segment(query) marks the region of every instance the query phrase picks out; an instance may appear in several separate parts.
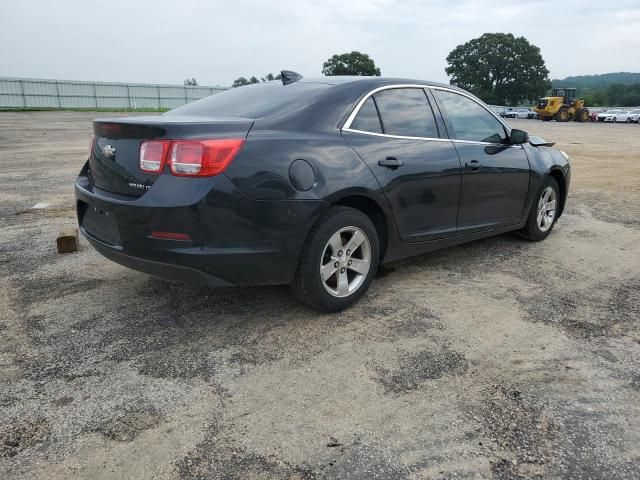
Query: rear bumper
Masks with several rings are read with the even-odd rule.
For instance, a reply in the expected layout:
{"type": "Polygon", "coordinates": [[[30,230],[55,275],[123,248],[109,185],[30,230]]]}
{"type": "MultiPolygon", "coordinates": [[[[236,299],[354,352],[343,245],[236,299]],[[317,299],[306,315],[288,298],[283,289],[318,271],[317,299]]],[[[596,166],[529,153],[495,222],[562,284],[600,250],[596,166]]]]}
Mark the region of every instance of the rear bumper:
{"type": "Polygon", "coordinates": [[[169,279],[204,282],[213,286],[284,284],[292,282],[306,235],[324,206],[322,201],[258,201],[250,199],[239,192],[224,175],[188,183],[184,189],[170,177],[172,188],[168,188],[158,179],[150,190],[138,199],[126,198],[94,188],[82,173],[76,182],[75,192],[80,230],[98,252],[114,262],[139,271],[169,279]],[[87,221],[89,209],[99,212],[108,212],[113,223],[110,235],[95,226],[95,221],[87,221]],[[190,240],[168,240],[150,237],[152,231],[177,232],[189,235],[190,240]]]}
{"type": "Polygon", "coordinates": [[[114,262],[129,268],[145,273],[167,279],[183,281],[190,281],[204,283],[214,287],[221,287],[234,286],[234,284],[200,270],[175,264],[161,262],[137,257],[126,254],[97,239],[89,234],[84,228],[80,228],[82,232],[94,248],[105,257],[114,262]]]}

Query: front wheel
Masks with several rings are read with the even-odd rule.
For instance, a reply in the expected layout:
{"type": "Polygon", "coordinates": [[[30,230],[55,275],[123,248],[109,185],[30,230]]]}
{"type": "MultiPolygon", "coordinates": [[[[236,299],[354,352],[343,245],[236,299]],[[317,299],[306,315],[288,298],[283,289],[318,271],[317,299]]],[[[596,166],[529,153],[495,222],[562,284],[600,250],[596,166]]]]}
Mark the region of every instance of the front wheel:
{"type": "Polygon", "coordinates": [[[551,177],[547,177],[543,182],[538,192],[536,199],[532,205],[525,227],[520,232],[524,237],[532,241],[539,241],[544,239],[549,235],[557,220],[560,205],[559,188],[555,179],[551,177]]]}
{"type": "Polygon", "coordinates": [[[556,114],[556,120],[559,122],[565,122],[569,121],[570,117],[570,115],[568,109],[564,107],[562,107],[556,114]]]}
{"type": "Polygon", "coordinates": [[[292,286],[294,293],[301,301],[321,311],[335,312],[345,309],[357,301],[367,290],[377,270],[379,259],[379,241],[376,229],[370,218],[361,211],[348,207],[337,206],[332,208],[320,218],[312,230],[303,249],[299,265],[292,286]]]}

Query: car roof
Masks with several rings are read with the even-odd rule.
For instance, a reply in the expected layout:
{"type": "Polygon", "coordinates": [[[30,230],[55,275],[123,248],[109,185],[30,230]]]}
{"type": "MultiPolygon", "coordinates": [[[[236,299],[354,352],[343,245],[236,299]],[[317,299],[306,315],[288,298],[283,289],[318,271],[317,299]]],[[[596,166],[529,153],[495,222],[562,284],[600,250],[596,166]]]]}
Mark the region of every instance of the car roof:
{"type": "MultiPolygon", "coordinates": [[[[313,84],[320,85],[327,85],[326,89],[309,98],[295,108],[280,109],[276,114],[263,116],[257,119],[254,125],[254,129],[276,130],[281,129],[293,131],[318,131],[333,132],[341,127],[361,99],[367,94],[377,88],[410,85],[429,87],[439,87],[469,95],[470,93],[455,86],[436,82],[405,78],[369,76],[320,76],[318,77],[305,77],[282,86],[283,90],[294,85],[307,84],[310,88],[313,84]]],[[[276,82],[266,82],[272,84],[276,82]]]]}
{"type": "Polygon", "coordinates": [[[456,86],[430,81],[405,78],[374,76],[321,76],[319,77],[304,77],[297,81],[304,83],[322,83],[332,85],[342,85],[352,83],[360,83],[374,86],[384,86],[394,84],[410,84],[443,87],[454,89],[458,89],[456,86]]]}

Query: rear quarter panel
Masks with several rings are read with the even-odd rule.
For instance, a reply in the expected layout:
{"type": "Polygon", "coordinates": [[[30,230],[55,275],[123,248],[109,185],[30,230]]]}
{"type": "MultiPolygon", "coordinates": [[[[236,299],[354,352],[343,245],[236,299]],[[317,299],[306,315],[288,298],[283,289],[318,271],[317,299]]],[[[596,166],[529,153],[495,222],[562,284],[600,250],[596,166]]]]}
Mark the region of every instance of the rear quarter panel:
{"type": "Polygon", "coordinates": [[[351,196],[366,197],[376,203],[382,212],[386,222],[386,241],[390,245],[400,244],[395,223],[387,201],[378,182],[366,164],[345,141],[339,133],[308,133],[261,131],[249,135],[243,148],[225,174],[238,190],[249,198],[271,204],[277,201],[291,205],[301,203],[314,206],[309,211],[309,221],[298,227],[305,230],[299,232],[304,241],[315,221],[333,204],[337,204],[351,196]],[[306,192],[294,188],[289,174],[291,165],[297,159],[303,159],[311,165],[314,175],[313,185],[306,192]]]}
{"type": "Polygon", "coordinates": [[[379,194],[380,186],[370,170],[338,133],[323,133],[313,134],[290,132],[267,132],[250,133],[244,146],[225,174],[242,193],[255,200],[319,200],[330,203],[342,195],[358,192],[372,194],[379,194]],[[313,167],[314,179],[313,186],[307,191],[297,190],[292,184],[289,172],[292,163],[298,159],[303,159],[313,167]]]}

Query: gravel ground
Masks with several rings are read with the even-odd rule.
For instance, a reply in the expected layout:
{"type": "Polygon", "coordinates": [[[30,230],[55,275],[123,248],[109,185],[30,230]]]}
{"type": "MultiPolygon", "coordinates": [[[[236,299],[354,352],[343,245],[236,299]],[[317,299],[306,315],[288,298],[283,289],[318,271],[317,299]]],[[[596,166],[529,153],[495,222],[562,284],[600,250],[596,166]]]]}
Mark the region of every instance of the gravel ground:
{"type": "Polygon", "coordinates": [[[553,140],[573,157],[573,180],[568,209],[547,241],[531,244],[512,235],[503,235],[385,266],[362,301],[347,312],[323,316],[296,303],[285,287],[212,290],[204,286],[167,282],[109,263],[82,241],[79,254],[57,255],[54,238],[61,228],[75,226],[72,185],[88,148],[92,112],[0,113],[0,478],[127,478],[324,479],[510,478],[640,479],[640,173],[640,125],[568,124],[514,121],[513,125],[553,140]],[[29,210],[37,201],[51,204],[44,210],[29,210]]]}

